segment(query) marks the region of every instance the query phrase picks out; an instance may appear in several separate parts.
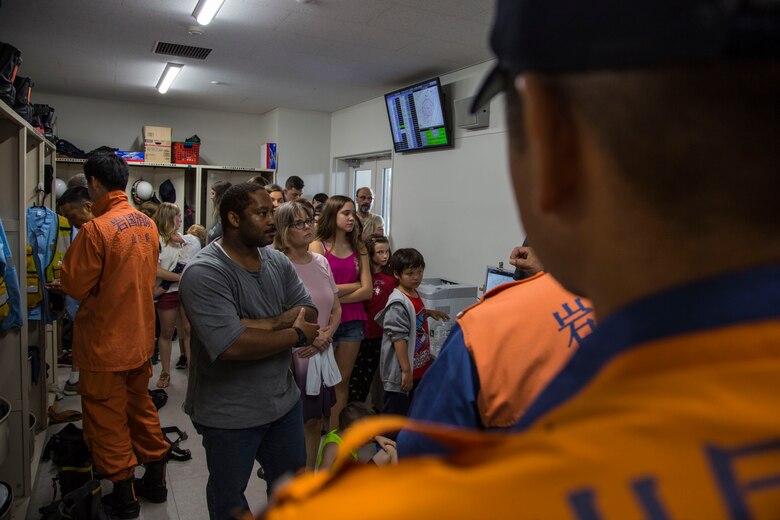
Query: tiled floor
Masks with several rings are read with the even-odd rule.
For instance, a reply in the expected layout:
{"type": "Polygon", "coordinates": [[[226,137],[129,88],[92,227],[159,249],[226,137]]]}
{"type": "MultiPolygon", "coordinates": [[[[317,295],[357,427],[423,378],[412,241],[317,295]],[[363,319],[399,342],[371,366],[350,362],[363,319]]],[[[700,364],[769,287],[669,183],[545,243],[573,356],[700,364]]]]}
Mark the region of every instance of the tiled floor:
{"type": "MultiPolygon", "coordinates": [[[[206,466],[204,450],[188,416],[184,414],[181,408],[186,390],[187,380],[186,371],[173,369],[171,375],[171,383],[167,390],[170,399],[159,413],[162,426],[177,426],[188,433],[189,438],[181,443],[181,447],[192,451],[192,459],[185,462],[170,461],[168,465],[168,499],[166,503],[152,504],[142,500],[140,519],[153,520],[171,519],[194,520],[208,519],[205,497],[205,491],[208,474],[206,466]]],[[[27,514],[27,520],[39,520],[38,508],[52,501],[52,479],[56,474],[55,468],[49,463],[44,462],[40,465],[27,514]]],[[[255,476],[254,470],[245,494],[253,512],[257,513],[266,506],[265,482],[255,476]]],[[[79,396],[67,397],[57,403],[59,411],[71,409],[81,410],[79,396]]],[[[149,384],[153,389],[161,368],[159,364],[154,367],[154,375],[149,384]]],[[[59,368],[61,386],[69,371],[67,368],[59,368]]],[[[48,435],[55,433],[65,425],[54,425],[49,428],[48,435]]],[[[174,345],[174,363],[178,356],[178,347],[174,345]]]]}

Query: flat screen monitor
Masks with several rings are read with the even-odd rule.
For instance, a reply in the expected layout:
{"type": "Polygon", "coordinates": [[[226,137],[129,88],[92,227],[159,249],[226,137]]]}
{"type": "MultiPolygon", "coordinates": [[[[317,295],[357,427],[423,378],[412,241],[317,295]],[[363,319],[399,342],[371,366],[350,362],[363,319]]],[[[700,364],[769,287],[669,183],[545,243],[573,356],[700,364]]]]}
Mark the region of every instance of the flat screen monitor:
{"type": "Polygon", "coordinates": [[[452,146],[452,138],[447,119],[439,77],[389,93],[385,95],[386,104],[395,152],[402,152],[452,146]]]}
{"type": "Polygon", "coordinates": [[[513,274],[514,276],[514,271],[512,271],[492,266],[487,266],[484,291],[485,293],[502,284],[514,281],[513,274]]]}

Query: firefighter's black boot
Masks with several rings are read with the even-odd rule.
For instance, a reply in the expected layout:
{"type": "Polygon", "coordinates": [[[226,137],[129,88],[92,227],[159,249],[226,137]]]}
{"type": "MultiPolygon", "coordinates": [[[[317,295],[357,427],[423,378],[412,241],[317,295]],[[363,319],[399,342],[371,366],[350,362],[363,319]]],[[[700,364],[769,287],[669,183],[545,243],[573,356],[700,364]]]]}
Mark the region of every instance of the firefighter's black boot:
{"type": "Polygon", "coordinates": [[[167,501],[166,470],[166,460],[164,459],[159,461],[144,463],[146,470],[142,478],[135,481],[135,490],[138,497],[144,498],[153,503],[161,503],[167,501]]]}
{"type": "Polygon", "coordinates": [[[140,505],[134,493],[134,476],[126,480],[114,482],[114,487],[113,492],[103,498],[104,505],[109,509],[112,516],[122,520],[128,520],[138,518],[140,514],[140,505]]]}

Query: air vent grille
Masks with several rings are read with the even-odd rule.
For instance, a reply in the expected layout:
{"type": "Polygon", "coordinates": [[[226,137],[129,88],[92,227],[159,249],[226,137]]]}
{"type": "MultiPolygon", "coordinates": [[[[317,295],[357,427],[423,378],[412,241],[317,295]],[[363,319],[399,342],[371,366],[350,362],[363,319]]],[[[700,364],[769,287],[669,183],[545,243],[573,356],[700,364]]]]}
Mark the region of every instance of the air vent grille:
{"type": "Polygon", "coordinates": [[[212,49],[164,42],[157,41],[153,52],[157,54],[194,59],[205,60],[212,51],[212,49]]]}

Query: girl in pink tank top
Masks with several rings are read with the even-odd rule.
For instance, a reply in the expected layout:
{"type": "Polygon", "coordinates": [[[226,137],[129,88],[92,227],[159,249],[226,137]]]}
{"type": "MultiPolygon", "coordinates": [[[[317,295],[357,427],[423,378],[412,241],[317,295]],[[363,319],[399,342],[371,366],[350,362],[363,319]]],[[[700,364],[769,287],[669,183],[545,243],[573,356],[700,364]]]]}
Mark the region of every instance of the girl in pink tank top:
{"type": "Polygon", "coordinates": [[[341,324],[333,336],[336,360],[343,380],[336,386],[336,402],[330,412],[331,429],[337,427],[339,414],[347,403],[349,379],[361,344],[366,317],[363,301],[370,299],[372,290],[372,281],[368,257],[365,247],[360,241],[359,221],[356,215],[354,202],[349,197],[337,195],[329,198],[324,205],[318,224],[316,240],[311,244],[309,250],[323,255],[329,262],[338,290],[338,296],[342,306],[341,324]]]}

